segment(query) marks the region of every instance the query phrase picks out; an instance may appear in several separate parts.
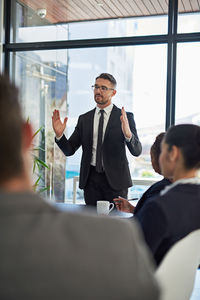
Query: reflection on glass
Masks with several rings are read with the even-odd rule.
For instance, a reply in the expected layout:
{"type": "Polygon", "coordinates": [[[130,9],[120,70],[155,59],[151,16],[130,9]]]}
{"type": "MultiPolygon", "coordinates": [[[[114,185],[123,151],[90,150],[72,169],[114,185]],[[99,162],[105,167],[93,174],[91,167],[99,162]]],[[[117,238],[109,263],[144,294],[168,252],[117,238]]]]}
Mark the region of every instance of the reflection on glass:
{"type": "Polygon", "coordinates": [[[195,43],[179,44],[177,50],[177,72],[176,95],[176,123],[191,123],[195,124],[200,125],[200,109],[199,102],[200,92],[199,88],[200,66],[200,60],[199,56],[200,48],[200,42],[195,43]]]}

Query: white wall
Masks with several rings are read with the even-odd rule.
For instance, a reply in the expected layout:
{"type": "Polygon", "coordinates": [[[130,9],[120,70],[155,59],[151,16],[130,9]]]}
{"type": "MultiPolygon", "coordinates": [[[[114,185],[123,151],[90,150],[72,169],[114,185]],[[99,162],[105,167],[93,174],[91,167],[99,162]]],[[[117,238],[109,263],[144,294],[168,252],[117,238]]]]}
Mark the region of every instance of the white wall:
{"type": "Polygon", "coordinates": [[[1,72],[3,68],[2,61],[3,43],[3,21],[4,5],[4,1],[2,0],[0,0],[0,72],[1,72]]]}

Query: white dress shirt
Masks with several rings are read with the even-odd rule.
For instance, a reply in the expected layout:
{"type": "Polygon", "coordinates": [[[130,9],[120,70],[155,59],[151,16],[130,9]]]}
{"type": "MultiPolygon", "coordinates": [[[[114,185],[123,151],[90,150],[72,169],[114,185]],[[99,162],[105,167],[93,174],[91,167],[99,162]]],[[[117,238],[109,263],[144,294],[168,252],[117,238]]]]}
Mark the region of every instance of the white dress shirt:
{"type": "MultiPolygon", "coordinates": [[[[94,116],[93,133],[93,141],[92,152],[92,156],[91,165],[95,166],[96,164],[96,156],[97,144],[98,132],[98,128],[100,116],[101,115],[100,112],[101,109],[98,107],[97,106],[95,112],[94,116]]],[[[108,122],[113,106],[112,102],[111,104],[103,109],[104,111],[104,115],[103,113],[104,118],[103,129],[103,139],[104,141],[104,137],[106,129],[108,122]]]]}

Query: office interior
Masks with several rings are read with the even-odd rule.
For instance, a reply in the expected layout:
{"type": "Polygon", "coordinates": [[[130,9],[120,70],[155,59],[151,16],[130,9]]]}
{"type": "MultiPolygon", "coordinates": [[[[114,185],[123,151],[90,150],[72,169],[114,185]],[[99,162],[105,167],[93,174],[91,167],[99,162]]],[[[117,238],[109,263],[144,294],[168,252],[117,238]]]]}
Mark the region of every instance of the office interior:
{"type": "Polygon", "coordinates": [[[200,66],[200,0],[193,0],[125,0],[81,0],[77,1],[29,0],[0,0],[0,70],[7,73],[20,89],[21,103],[25,119],[29,119],[34,126],[35,132],[39,130],[35,138],[36,153],[39,160],[45,163],[45,165],[36,164],[37,171],[33,174],[34,180],[40,179],[37,189],[42,190],[43,195],[54,202],[83,203],[83,192],[77,186],[78,181],[81,150],[72,157],[65,158],[55,145],[51,122],[52,111],[56,108],[60,110],[62,119],[68,115],[67,137],[71,134],[76,124],[78,116],[94,107],[93,95],[91,88],[96,76],[103,72],[113,73],[117,80],[117,94],[113,102],[119,106],[124,106],[126,110],[134,113],[138,132],[143,146],[142,155],[137,158],[129,157],[129,161],[133,182],[139,183],[129,190],[130,197],[139,197],[152,182],[159,180],[159,176],[152,169],[150,159],[149,150],[157,134],[168,129],[171,125],[185,123],[200,124],[199,88],[200,66]]]}

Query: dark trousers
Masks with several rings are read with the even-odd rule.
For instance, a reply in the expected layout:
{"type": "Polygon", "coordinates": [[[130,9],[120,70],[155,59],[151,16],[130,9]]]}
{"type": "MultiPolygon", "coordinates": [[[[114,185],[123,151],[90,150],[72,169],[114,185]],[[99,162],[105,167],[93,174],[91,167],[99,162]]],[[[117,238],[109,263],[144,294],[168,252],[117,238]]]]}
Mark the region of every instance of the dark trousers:
{"type": "Polygon", "coordinates": [[[126,189],[119,190],[115,190],[111,188],[106,177],[105,172],[101,173],[96,172],[95,167],[91,166],[90,169],[90,173],[88,179],[87,184],[84,190],[84,196],[86,204],[95,206],[97,201],[100,200],[106,200],[112,202],[113,202],[113,198],[118,198],[116,197],[120,196],[124,198],[127,198],[128,191],[127,187],[126,189]]]}

